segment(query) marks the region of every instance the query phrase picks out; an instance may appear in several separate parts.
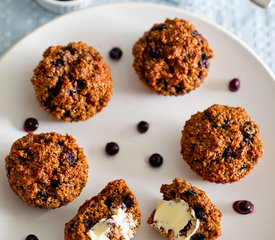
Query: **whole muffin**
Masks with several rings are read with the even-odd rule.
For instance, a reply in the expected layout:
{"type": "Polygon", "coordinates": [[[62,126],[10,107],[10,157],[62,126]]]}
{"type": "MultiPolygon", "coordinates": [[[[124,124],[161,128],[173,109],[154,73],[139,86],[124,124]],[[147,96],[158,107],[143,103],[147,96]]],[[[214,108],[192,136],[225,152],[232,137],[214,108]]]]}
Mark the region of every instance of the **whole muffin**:
{"type": "Polygon", "coordinates": [[[50,209],[57,208],[66,205],[74,200],[81,192],[87,181],[89,167],[82,149],[78,147],[74,138],[68,135],[64,136],[53,132],[47,133],[36,134],[31,133],[15,141],[11,148],[10,154],[6,157],[5,161],[8,181],[13,192],[19,196],[23,202],[34,207],[50,209]]]}
{"type": "Polygon", "coordinates": [[[109,183],[99,194],[86,201],[79,209],[75,217],[68,222],[65,227],[65,240],[77,240],[100,239],[120,240],[121,239],[132,239],[141,223],[141,216],[137,200],[134,195],[128,187],[123,179],[119,179],[109,183]]]}
{"type": "Polygon", "coordinates": [[[199,87],[203,80],[208,75],[209,61],[214,55],[213,52],[209,46],[207,40],[200,35],[192,24],[191,26],[188,21],[182,19],[176,18],[174,20],[166,19],[164,23],[156,24],[148,31],[134,44],[133,49],[134,61],[133,66],[141,81],[151,90],[159,94],[166,95],[183,95],[199,87]]]}
{"type": "Polygon", "coordinates": [[[222,214],[215,206],[206,195],[205,192],[193,186],[189,183],[176,177],[171,184],[163,184],[160,190],[163,195],[163,200],[158,203],[156,208],[146,222],[151,226],[158,231],[165,237],[170,240],[182,239],[199,240],[213,240],[217,238],[221,235],[221,228],[220,223],[222,214]]]}
{"type": "Polygon", "coordinates": [[[43,53],[43,58],[34,70],[34,75],[31,80],[34,87],[36,96],[40,104],[49,114],[58,119],[65,121],[83,121],[88,119],[103,109],[107,104],[111,97],[113,88],[111,74],[111,68],[106,65],[105,61],[102,57],[93,47],[81,42],[74,42],[64,46],[51,46],[43,53]]]}
{"type": "Polygon", "coordinates": [[[247,113],[245,109],[240,107],[232,107],[215,104],[204,111],[195,114],[186,122],[182,132],[181,147],[181,151],[183,158],[198,175],[202,176],[204,180],[219,183],[230,183],[238,181],[250,172],[263,154],[263,146],[261,141],[259,128],[247,113]]]}

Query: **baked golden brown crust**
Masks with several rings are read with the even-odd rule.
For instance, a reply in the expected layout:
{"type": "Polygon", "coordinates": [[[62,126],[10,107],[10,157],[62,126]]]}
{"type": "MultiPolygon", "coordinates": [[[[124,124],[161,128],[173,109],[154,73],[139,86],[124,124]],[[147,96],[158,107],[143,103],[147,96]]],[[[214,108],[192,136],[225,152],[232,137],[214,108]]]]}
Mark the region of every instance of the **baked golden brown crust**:
{"type": "MultiPolygon", "coordinates": [[[[163,200],[174,200],[181,199],[188,203],[188,204],[195,212],[196,218],[200,219],[200,224],[197,230],[190,240],[213,240],[217,238],[221,235],[221,230],[220,223],[222,214],[215,206],[206,195],[205,192],[193,186],[189,183],[176,177],[170,185],[166,184],[162,185],[160,190],[163,195],[163,200]]],[[[162,229],[156,228],[154,224],[154,219],[155,209],[147,221],[147,223],[150,225],[162,234],[162,235],[170,240],[174,240],[172,231],[167,232],[162,229]]],[[[185,234],[187,230],[183,229],[181,232],[185,234]]]]}
{"type": "Polygon", "coordinates": [[[110,100],[113,88],[111,74],[111,68],[107,65],[101,55],[93,48],[82,42],[74,42],[64,46],[51,46],[43,53],[43,58],[34,70],[34,75],[31,80],[35,90],[36,96],[40,104],[49,114],[58,119],[65,121],[83,121],[88,119],[103,109],[110,100]]]}
{"type": "Polygon", "coordinates": [[[5,158],[8,181],[13,192],[19,196],[23,202],[34,207],[45,208],[47,209],[60,207],[66,205],[74,200],[81,192],[87,181],[89,167],[82,149],[77,146],[75,139],[68,135],[64,136],[53,132],[47,133],[36,134],[31,133],[15,141],[11,148],[10,154],[5,158]]]}
{"type": "Polygon", "coordinates": [[[181,147],[181,152],[185,161],[190,165],[191,169],[210,182],[223,183],[230,183],[238,181],[251,171],[263,153],[263,146],[261,141],[259,128],[247,113],[245,109],[240,107],[232,107],[215,104],[204,111],[195,114],[186,122],[182,132],[181,147]]]}
{"type": "MultiPolygon", "coordinates": [[[[138,205],[138,203],[134,195],[128,187],[123,179],[119,179],[109,183],[98,195],[88,200],[80,207],[76,216],[65,225],[65,240],[91,240],[87,233],[92,227],[102,219],[105,218],[111,217],[112,213],[110,209],[120,207],[123,205],[127,214],[131,214],[136,223],[135,227],[132,229],[134,234],[135,234],[141,223],[141,214],[138,205]]],[[[118,236],[108,235],[109,239],[113,240],[117,240],[124,239],[122,236],[118,236]]],[[[115,232],[115,229],[112,231],[115,232]]]]}
{"type": "Polygon", "coordinates": [[[208,74],[209,61],[214,55],[208,44],[207,40],[195,30],[194,26],[189,24],[189,22],[182,19],[176,18],[172,20],[167,18],[164,23],[156,24],[148,31],[134,44],[133,49],[134,61],[133,66],[142,82],[151,90],[159,94],[166,95],[182,95],[197,88],[208,74]]]}

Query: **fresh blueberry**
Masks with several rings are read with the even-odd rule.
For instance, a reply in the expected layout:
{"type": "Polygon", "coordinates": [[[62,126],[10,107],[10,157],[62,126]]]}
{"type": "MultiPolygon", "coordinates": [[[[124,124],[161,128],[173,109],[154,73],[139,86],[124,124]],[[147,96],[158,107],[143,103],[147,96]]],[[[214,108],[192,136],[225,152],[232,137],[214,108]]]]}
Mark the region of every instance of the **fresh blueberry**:
{"type": "Polygon", "coordinates": [[[38,237],[32,234],[28,235],[25,239],[26,240],[39,240],[38,237]]]}
{"type": "Polygon", "coordinates": [[[119,151],[119,145],[117,143],[113,142],[110,142],[106,144],[105,150],[107,154],[112,156],[113,155],[117,154],[119,151]]]}
{"type": "Polygon", "coordinates": [[[233,204],[233,208],[237,213],[242,214],[248,214],[252,213],[254,209],[254,205],[249,201],[245,200],[241,200],[239,201],[235,201],[233,204]]]}
{"type": "Polygon", "coordinates": [[[121,49],[117,47],[115,47],[111,49],[109,53],[109,55],[112,59],[117,60],[118,60],[122,57],[122,53],[123,54],[121,49]]]}
{"type": "Polygon", "coordinates": [[[37,119],[33,118],[27,118],[24,123],[24,130],[27,132],[32,132],[36,130],[38,128],[39,124],[37,119]]]}
{"type": "Polygon", "coordinates": [[[152,167],[160,167],[163,163],[163,158],[160,154],[156,153],[154,154],[152,154],[149,159],[149,162],[152,167]]]}
{"type": "Polygon", "coordinates": [[[140,121],[137,126],[137,128],[138,132],[143,133],[147,132],[149,128],[149,126],[150,126],[148,122],[144,121],[140,121]]]}
{"type": "Polygon", "coordinates": [[[228,85],[230,91],[235,92],[239,90],[240,86],[240,80],[237,78],[232,79],[229,83],[229,87],[228,85]]]}

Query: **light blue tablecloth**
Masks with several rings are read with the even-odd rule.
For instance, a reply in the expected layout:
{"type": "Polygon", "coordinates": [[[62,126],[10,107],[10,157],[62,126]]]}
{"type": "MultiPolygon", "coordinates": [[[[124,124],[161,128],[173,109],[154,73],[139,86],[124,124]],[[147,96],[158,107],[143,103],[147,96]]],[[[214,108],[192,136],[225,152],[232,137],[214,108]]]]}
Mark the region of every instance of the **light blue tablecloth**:
{"type": "MultiPolygon", "coordinates": [[[[248,0],[169,0],[142,1],[162,4],[173,5],[199,15],[219,24],[237,36],[246,43],[260,56],[273,72],[275,72],[275,4],[271,7],[267,9],[263,9],[257,6],[248,0]]],[[[40,25],[59,15],[45,10],[38,5],[35,0],[0,0],[0,56],[15,43],[25,35],[40,25]]],[[[117,0],[94,0],[90,5],[96,5],[109,2],[117,2],[117,0]]]]}

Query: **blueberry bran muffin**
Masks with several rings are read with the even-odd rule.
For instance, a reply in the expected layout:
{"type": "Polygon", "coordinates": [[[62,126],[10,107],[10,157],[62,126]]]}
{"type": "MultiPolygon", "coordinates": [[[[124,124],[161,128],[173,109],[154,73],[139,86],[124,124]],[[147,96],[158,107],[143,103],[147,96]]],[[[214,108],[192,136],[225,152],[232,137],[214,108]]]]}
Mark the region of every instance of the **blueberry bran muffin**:
{"type": "Polygon", "coordinates": [[[132,52],[134,57],[134,61],[133,66],[140,79],[146,86],[148,88],[158,94],[167,95],[183,95],[199,87],[208,73],[209,61],[214,55],[205,38],[197,32],[193,25],[190,25],[188,21],[182,19],[177,18],[173,19],[166,19],[164,23],[156,24],[148,31],[134,44],[132,52]]]}
{"type": "Polygon", "coordinates": [[[52,46],[45,50],[43,54],[43,58],[34,70],[34,75],[31,80],[34,87],[37,100],[44,109],[55,118],[65,121],[83,121],[89,119],[104,108],[111,98],[113,87],[111,75],[111,69],[105,62],[103,58],[93,47],[81,42],[74,42],[64,46],[52,46]]]}
{"type": "Polygon", "coordinates": [[[141,223],[141,214],[138,205],[138,203],[134,195],[128,187],[123,179],[119,179],[109,183],[99,194],[86,201],[79,209],[77,215],[65,225],[65,240],[84,240],[99,239],[99,236],[94,236],[91,232],[96,232],[95,228],[100,229],[105,226],[105,237],[111,240],[129,239],[133,237],[141,223]],[[120,213],[125,216],[121,226],[116,219],[120,213]],[[126,231],[126,236],[122,234],[125,233],[126,231]],[[124,231],[120,230],[124,228],[124,231]]]}
{"type": "Polygon", "coordinates": [[[240,107],[232,107],[215,104],[204,111],[195,114],[186,122],[182,132],[181,147],[181,151],[183,158],[198,175],[202,176],[204,180],[219,183],[230,183],[238,181],[251,171],[263,153],[263,146],[261,141],[259,128],[247,113],[245,109],[240,107]]]}
{"type": "Polygon", "coordinates": [[[23,202],[34,207],[50,209],[57,208],[66,205],[74,200],[81,192],[87,181],[89,167],[82,149],[78,147],[74,138],[68,135],[64,136],[53,132],[37,134],[30,133],[14,142],[11,148],[10,154],[6,157],[5,162],[8,181],[13,192],[19,196],[23,202]]]}
{"type": "MultiPolygon", "coordinates": [[[[220,223],[222,214],[215,206],[206,195],[205,192],[193,186],[189,183],[176,177],[170,185],[166,184],[162,184],[160,191],[163,195],[163,200],[169,202],[177,202],[181,201],[186,204],[187,203],[189,208],[194,211],[194,218],[198,221],[198,225],[196,229],[190,237],[190,240],[213,240],[217,238],[221,235],[221,230],[220,223]]],[[[150,216],[147,221],[148,224],[158,231],[165,237],[170,240],[181,239],[189,239],[184,237],[190,229],[192,224],[190,219],[184,228],[180,230],[177,237],[174,229],[166,229],[163,227],[158,225],[156,221],[155,216],[157,209],[155,209],[150,216]]],[[[174,215],[173,221],[176,217],[174,215]]]]}

